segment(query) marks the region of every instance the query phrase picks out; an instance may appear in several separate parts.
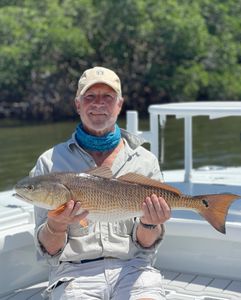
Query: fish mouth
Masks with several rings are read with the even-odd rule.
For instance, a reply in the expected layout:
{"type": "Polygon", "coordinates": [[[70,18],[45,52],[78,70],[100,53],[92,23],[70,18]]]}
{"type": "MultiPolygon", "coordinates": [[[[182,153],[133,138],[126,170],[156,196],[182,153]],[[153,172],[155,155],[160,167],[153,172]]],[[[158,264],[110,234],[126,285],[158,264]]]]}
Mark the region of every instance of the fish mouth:
{"type": "Polygon", "coordinates": [[[14,193],[11,195],[19,199],[20,200],[27,202],[31,204],[33,204],[33,201],[25,197],[18,193],[14,193]]]}
{"type": "Polygon", "coordinates": [[[21,198],[19,199],[23,198],[21,195],[17,193],[13,193],[12,196],[17,198],[21,198]]]}

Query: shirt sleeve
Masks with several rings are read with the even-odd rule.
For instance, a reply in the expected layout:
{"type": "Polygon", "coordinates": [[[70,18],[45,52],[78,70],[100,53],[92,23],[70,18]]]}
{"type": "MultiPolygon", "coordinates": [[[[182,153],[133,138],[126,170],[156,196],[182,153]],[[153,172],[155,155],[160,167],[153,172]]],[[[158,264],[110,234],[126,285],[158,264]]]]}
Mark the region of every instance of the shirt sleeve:
{"type": "Polygon", "coordinates": [[[151,173],[149,177],[155,180],[162,181],[163,181],[163,175],[161,169],[160,171],[160,166],[158,160],[154,155],[153,158],[153,162],[152,167],[153,165],[151,173]]]}
{"type": "Polygon", "coordinates": [[[140,218],[136,218],[135,223],[133,228],[132,237],[133,242],[137,248],[141,249],[143,250],[144,248],[146,252],[152,252],[150,253],[156,252],[160,244],[163,239],[165,232],[165,228],[163,224],[161,224],[161,233],[160,235],[152,246],[147,248],[140,245],[137,239],[137,228],[140,223],[140,218]]]}
{"type": "Polygon", "coordinates": [[[56,254],[52,255],[51,255],[48,253],[40,242],[38,238],[38,234],[45,224],[46,223],[42,223],[41,225],[35,228],[35,233],[34,240],[35,246],[37,250],[37,260],[41,260],[43,259],[47,260],[48,263],[53,266],[57,266],[59,263],[59,258],[62,253],[64,248],[67,243],[67,233],[65,243],[63,248],[59,250],[56,254]]]}
{"type": "MultiPolygon", "coordinates": [[[[35,206],[34,209],[35,224],[34,241],[37,252],[37,260],[39,260],[46,259],[49,264],[53,265],[57,265],[59,262],[59,258],[64,248],[64,247],[58,251],[55,255],[51,255],[48,253],[40,242],[38,237],[40,231],[44,225],[47,219],[47,215],[48,211],[49,210],[35,206]]],[[[37,162],[33,169],[30,171],[29,176],[32,177],[42,175],[49,173],[49,167],[45,160],[44,159],[42,155],[37,161],[37,162]]],[[[66,237],[65,246],[67,242],[67,234],[66,237]]]]}
{"type": "Polygon", "coordinates": [[[31,171],[30,170],[29,176],[31,177],[47,174],[50,172],[50,165],[49,167],[48,163],[44,157],[45,154],[44,154],[40,156],[37,161],[35,165],[31,171]]]}

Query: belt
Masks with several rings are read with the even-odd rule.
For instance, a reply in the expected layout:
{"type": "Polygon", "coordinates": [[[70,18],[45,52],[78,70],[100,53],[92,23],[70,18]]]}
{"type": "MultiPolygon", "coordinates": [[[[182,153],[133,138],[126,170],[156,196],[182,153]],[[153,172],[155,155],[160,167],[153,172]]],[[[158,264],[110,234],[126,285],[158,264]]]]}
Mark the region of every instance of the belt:
{"type": "Polygon", "coordinates": [[[89,259],[85,259],[78,262],[73,261],[69,261],[69,263],[81,263],[82,264],[96,261],[103,260],[104,260],[104,257],[97,257],[99,258],[89,259]]]}
{"type": "Polygon", "coordinates": [[[97,261],[102,260],[104,260],[104,257],[100,257],[93,259],[89,259],[81,260],[82,265],[84,263],[85,263],[97,261]]]}

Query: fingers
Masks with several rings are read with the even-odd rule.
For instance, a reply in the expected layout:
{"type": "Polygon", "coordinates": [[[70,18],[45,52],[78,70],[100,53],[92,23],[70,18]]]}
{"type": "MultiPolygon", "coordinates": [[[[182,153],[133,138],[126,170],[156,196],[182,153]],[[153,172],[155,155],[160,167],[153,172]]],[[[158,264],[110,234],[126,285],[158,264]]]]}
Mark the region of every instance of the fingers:
{"type": "Polygon", "coordinates": [[[66,208],[63,213],[63,215],[65,215],[67,217],[71,216],[72,212],[73,213],[75,207],[75,203],[76,205],[77,203],[78,202],[74,203],[76,202],[73,200],[71,200],[66,203],[66,208]]]}
{"type": "Polygon", "coordinates": [[[171,212],[170,208],[166,202],[162,197],[158,197],[154,194],[150,196],[152,197],[147,197],[144,202],[143,205],[143,210],[144,214],[142,220],[144,222],[150,224],[161,224],[163,223],[170,218],[171,214],[171,212]]]}
{"type": "Polygon", "coordinates": [[[171,216],[171,210],[169,206],[165,200],[161,197],[158,198],[160,206],[162,210],[162,214],[163,212],[162,217],[164,214],[164,216],[166,220],[170,218],[171,216]]]}
{"type": "Polygon", "coordinates": [[[72,218],[72,223],[78,223],[82,220],[87,216],[89,212],[85,210],[85,211],[82,212],[76,215],[72,218]]]}
{"type": "MultiPolygon", "coordinates": [[[[75,205],[71,205],[72,210],[70,212],[69,216],[71,217],[75,217],[80,210],[81,209],[81,205],[80,202],[76,202],[76,203],[73,204],[75,205]]],[[[71,202],[74,202],[72,199],[71,202]]]]}
{"type": "Polygon", "coordinates": [[[78,222],[82,219],[86,217],[88,215],[88,211],[84,210],[81,211],[81,206],[80,202],[76,202],[73,200],[69,200],[66,204],[66,206],[63,212],[60,214],[54,217],[50,217],[53,219],[57,222],[62,223],[70,224],[78,222]]]}

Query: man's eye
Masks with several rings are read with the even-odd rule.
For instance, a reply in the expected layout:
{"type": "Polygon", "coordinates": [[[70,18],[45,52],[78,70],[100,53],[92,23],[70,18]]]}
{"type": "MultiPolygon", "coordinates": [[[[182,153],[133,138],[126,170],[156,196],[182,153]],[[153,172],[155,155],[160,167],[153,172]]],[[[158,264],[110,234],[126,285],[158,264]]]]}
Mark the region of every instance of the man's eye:
{"type": "Polygon", "coordinates": [[[86,95],[85,98],[87,101],[90,101],[95,99],[95,96],[93,95],[86,95]]]}
{"type": "Polygon", "coordinates": [[[104,99],[110,101],[114,100],[114,97],[112,95],[108,94],[106,94],[105,96],[104,94],[104,99]]]}

